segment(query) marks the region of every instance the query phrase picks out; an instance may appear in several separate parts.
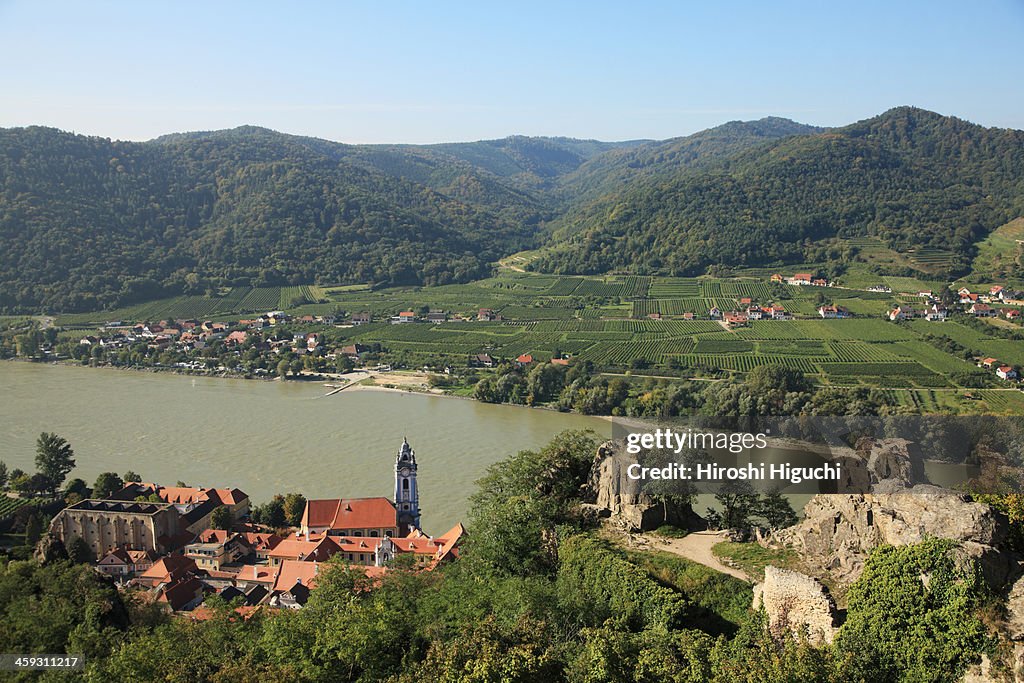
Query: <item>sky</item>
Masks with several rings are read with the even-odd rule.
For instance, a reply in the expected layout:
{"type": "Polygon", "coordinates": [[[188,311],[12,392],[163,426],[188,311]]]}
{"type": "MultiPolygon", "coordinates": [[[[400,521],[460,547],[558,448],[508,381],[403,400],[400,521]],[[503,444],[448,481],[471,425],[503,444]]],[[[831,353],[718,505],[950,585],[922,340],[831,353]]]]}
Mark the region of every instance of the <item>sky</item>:
{"type": "Polygon", "coordinates": [[[0,127],[43,125],[116,139],[143,140],[173,132],[220,129],[249,124],[349,143],[469,141],[519,134],[619,140],[681,136],[728,121],[780,116],[815,125],[841,126],[907,103],[985,125],[1024,129],[1024,0],[803,2],[601,2],[368,2],[49,2],[0,0],[0,127]]]}

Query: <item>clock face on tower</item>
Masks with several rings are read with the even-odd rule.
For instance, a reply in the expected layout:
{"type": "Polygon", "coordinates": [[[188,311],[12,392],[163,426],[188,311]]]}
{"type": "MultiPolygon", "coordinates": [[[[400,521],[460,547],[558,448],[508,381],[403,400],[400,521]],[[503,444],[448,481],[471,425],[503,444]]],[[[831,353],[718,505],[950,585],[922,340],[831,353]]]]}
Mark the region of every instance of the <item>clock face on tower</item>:
{"type": "Polygon", "coordinates": [[[408,468],[402,468],[401,471],[400,471],[403,476],[407,476],[409,473],[410,472],[408,468]]]}

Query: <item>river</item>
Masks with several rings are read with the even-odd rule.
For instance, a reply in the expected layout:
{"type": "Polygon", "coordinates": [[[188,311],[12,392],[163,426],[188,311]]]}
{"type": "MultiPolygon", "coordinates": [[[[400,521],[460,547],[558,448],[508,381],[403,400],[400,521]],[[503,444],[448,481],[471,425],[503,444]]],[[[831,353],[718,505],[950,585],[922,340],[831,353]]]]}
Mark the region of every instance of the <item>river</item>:
{"type": "Polygon", "coordinates": [[[100,472],[134,470],[146,480],[173,486],[179,479],[193,486],[239,487],[258,505],[276,493],[299,492],[309,498],[377,496],[393,497],[393,461],[404,436],[417,453],[423,529],[437,535],[466,517],[468,497],[488,466],[519,450],[539,448],[565,429],[593,429],[606,438],[611,432],[610,423],[599,418],[435,396],[388,391],[354,390],[323,398],[328,389],[317,383],[254,381],[0,361],[0,458],[11,468],[34,471],[34,444],[41,431],[57,432],[73,446],[78,467],[70,474],[91,484],[100,472]]]}

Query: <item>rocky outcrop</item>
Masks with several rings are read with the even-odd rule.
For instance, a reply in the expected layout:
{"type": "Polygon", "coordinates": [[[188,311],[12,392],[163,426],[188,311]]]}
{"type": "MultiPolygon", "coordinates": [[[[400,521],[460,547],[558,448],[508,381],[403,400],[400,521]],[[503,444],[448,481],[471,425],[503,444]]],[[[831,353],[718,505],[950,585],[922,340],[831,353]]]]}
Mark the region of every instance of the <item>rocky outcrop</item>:
{"type": "Polygon", "coordinates": [[[45,533],[41,537],[34,549],[34,558],[41,564],[45,565],[51,562],[67,559],[67,553],[64,545],[57,537],[49,533],[45,533]]]}
{"type": "Polygon", "coordinates": [[[590,486],[595,498],[595,506],[599,512],[633,531],[643,531],[652,530],[666,524],[693,529],[699,529],[707,527],[688,505],[672,505],[663,498],[658,499],[641,489],[642,480],[628,478],[628,466],[639,463],[636,456],[628,453],[622,441],[607,441],[598,448],[590,478],[590,486]]]}
{"type": "Polygon", "coordinates": [[[915,444],[905,439],[897,438],[877,439],[867,437],[860,439],[853,450],[843,449],[836,457],[845,475],[839,486],[839,493],[889,493],[917,485],[929,483],[924,468],[924,461],[915,444]]]}
{"type": "Polygon", "coordinates": [[[836,606],[827,589],[816,579],[798,572],[766,566],[764,583],[754,587],[754,609],[764,607],[768,620],[768,627],[771,633],[777,637],[789,632],[806,635],[810,643],[818,645],[831,643],[838,629],[836,620],[837,614],[836,606]]]}
{"type": "Polygon", "coordinates": [[[1007,518],[986,505],[969,501],[965,495],[937,487],[922,485],[892,493],[850,494],[818,494],[804,508],[805,520],[794,526],[777,532],[772,540],[795,548],[808,565],[843,582],[852,582],[859,576],[865,560],[872,550],[881,545],[907,545],[917,543],[928,537],[950,539],[960,543],[961,552],[979,562],[990,585],[999,586],[1006,582],[1011,570],[1009,559],[995,548],[1006,538],[1007,518]]]}

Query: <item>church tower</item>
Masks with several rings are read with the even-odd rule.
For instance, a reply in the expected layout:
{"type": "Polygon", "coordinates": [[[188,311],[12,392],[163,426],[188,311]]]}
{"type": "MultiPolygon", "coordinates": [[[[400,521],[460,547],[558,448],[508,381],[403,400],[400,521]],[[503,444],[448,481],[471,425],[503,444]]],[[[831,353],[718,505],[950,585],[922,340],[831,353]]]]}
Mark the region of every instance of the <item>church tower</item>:
{"type": "Polygon", "coordinates": [[[407,440],[403,438],[403,443],[397,455],[395,467],[395,494],[394,501],[397,512],[400,531],[403,535],[408,533],[412,527],[420,528],[420,513],[417,482],[417,465],[414,452],[407,440]]]}

